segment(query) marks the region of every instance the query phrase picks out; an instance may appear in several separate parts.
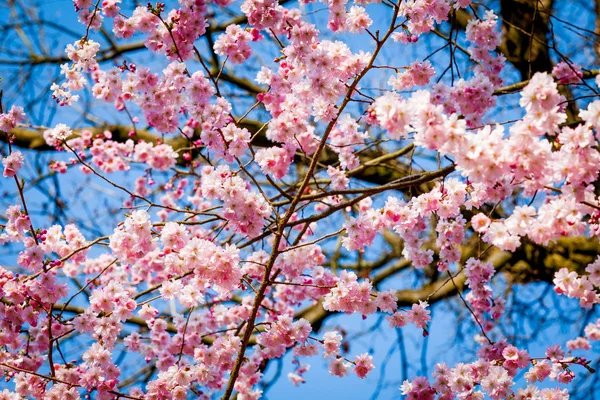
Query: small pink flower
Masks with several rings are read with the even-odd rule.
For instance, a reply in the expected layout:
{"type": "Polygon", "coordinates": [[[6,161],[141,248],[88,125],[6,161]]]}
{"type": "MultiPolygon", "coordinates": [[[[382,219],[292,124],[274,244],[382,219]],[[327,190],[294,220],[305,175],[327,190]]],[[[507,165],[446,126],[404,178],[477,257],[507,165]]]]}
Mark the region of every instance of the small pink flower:
{"type": "Polygon", "coordinates": [[[553,68],[552,73],[558,82],[562,84],[571,84],[580,82],[583,76],[579,66],[576,64],[568,63],[561,61],[553,68]]]}
{"type": "Polygon", "coordinates": [[[490,224],[490,219],[484,214],[483,213],[479,213],[472,217],[471,222],[472,227],[476,232],[481,233],[485,233],[487,230],[490,224]]]}
{"type": "Polygon", "coordinates": [[[14,177],[18,173],[19,169],[23,166],[24,162],[24,157],[20,151],[14,151],[7,157],[2,160],[2,165],[3,163],[4,168],[3,177],[14,177]]]}
{"type": "Polygon", "coordinates": [[[359,378],[364,379],[369,372],[374,368],[373,359],[369,354],[365,353],[356,356],[354,360],[356,364],[354,368],[354,372],[356,373],[359,378]]]}
{"type": "Polygon", "coordinates": [[[330,361],[329,366],[329,373],[332,375],[340,377],[340,378],[345,376],[348,372],[348,367],[349,369],[348,363],[345,362],[343,358],[339,357],[341,358],[335,358],[330,361]]]}

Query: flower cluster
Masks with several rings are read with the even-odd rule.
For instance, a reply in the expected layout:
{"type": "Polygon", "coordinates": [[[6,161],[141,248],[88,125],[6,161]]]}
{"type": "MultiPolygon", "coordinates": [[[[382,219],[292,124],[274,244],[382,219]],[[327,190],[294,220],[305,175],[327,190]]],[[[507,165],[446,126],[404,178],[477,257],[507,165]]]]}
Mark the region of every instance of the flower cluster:
{"type": "Polygon", "coordinates": [[[23,108],[18,106],[13,105],[8,112],[0,114],[0,131],[8,133],[11,130],[17,126],[17,124],[22,123],[25,119],[25,114],[23,108]]]}
{"type": "Polygon", "coordinates": [[[326,296],[323,300],[323,306],[326,310],[333,311],[338,311],[348,313],[359,313],[366,315],[374,313],[377,307],[377,303],[371,299],[372,284],[367,280],[358,283],[358,277],[352,272],[342,271],[339,280],[326,296]]]}
{"type": "Polygon", "coordinates": [[[226,28],[226,32],[219,37],[215,43],[214,49],[217,54],[223,56],[227,56],[230,61],[235,64],[240,64],[251,56],[251,50],[247,43],[253,39],[253,35],[249,32],[243,29],[238,25],[230,25],[226,28]]]}
{"type": "Polygon", "coordinates": [[[4,168],[3,176],[10,178],[15,176],[21,168],[23,166],[25,158],[20,151],[14,151],[8,156],[2,159],[2,163],[4,168]]]}
{"type": "Polygon", "coordinates": [[[264,198],[259,194],[249,190],[249,185],[240,178],[232,173],[227,166],[223,165],[216,168],[206,167],[203,170],[202,184],[199,188],[204,198],[209,199],[218,199],[223,202],[223,206],[224,210],[223,215],[232,225],[236,232],[251,236],[257,235],[261,230],[264,224],[264,219],[270,215],[270,207],[264,198]]]}
{"type": "Polygon", "coordinates": [[[427,323],[431,320],[430,313],[427,309],[430,305],[426,302],[420,300],[419,304],[413,304],[411,309],[407,311],[401,310],[394,313],[393,315],[386,317],[391,327],[401,328],[410,323],[423,330],[425,336],[426,334],[427,323]]]}
{"type": "Polygon", "coordinates": [[[600,269],[600,260],[596,260],[595,262],[587,266],[586,271],[589,275],[578,276],[576,272],[570,271],[566,268],[561,268],[555,275],[553,282],[555,286],[555,291],[560,294],[564,294],[571,298],[575,298],[579,299],[581,307],[590,308],[595,304],[600,303],[600,296],[597,292],[597,288],[600,287],[600,281],[599,277],[600,269]]]}
{"type": "Polygon", "coordinates": [[[149,214],[144,210],[137,210],[132,212],[123,225],[115,229],[113,234],[110,238],[110,247],[114,255],[123,262],[129,262],[133,263],[155,249],[157,245],[152,236],[152,229],[149,214]]]}
{"type": "Polygon", "coordinates": [[[65,76],[66,81],[60,85],[53,83],[51,89],[53,92],[53,98],[62,106],[67,105],[71,105],[79,99],[79,95],[73,95],[72,92],[82,90],[85,86],[86,81],[84,77],[85,72],[101,73],[99,70],[98,63],[95,58],[100,48],[100,44],[92,40],[81,40],[67,46],[66,51],[68,57],[73,63],[72,65],[66,64],[61,65],[61,75],[65,76]]]}
{"type": "Polygon", "coordinates": [[[271,322],[271,329],[259,336],[257,342],[264,347],[261,353],[266,358],[276,358],[280,357],[285,353],[286,349],[291,347],[298,343],[302,343],[306,341],[312,329],[308,321],[304,319],[300,319],[294,322],[290,317],[279,316],[276,321],[271,322]]]}
{"type": "Polygon", "coordinates": [[[388,83],[394,90],[400,91],[410,89],[414,86],[423,86],[427,85],[432,77],[435,76],[435,72],[430,62],[428,60],[423,62],[416,61],[405,69],[406,71],[399,73],[395,77],[391,77],[388,83]]]}
{"type": "Polygon", "coordinates": [[[72,135],[72,131],[66,124],[58,123],[54,128],[44,131],[44,138],[47,144],[54,147],[60,147],[63,142],[72,135]]]}
{"type": "Polygon", "coordinates": [[[409,0],[400,4],[400,9],[399,14],[407,18],[409,22],[407,24],[407,30],[413,35],[419,35],[430,31],[434,29],[434,24],[439,23],[448,19],[448,15],[451,6],[447,0],[436,0],[432,1],[426,0],[409,0]]]}
{"type": "Polygon", "coordinates": [[[580,82],[583,77],[583,74],[579,66],[575,64],[570,64],[561,60],[552,70],[552,74],[555,78],[560,84],[571,84],[580,82]]]}
{"type": "Polygon", "coordinates": [[[471,53],[471,58],[479,64],[476,67],[476,73],[480,73],[487,77],[495,88],[503,84],[500,75],[506,60],[504,56],[496,53],[496,49],[501,43],[501,39],[500,34],[497,28],[498,18],[492,11],[488,9],[483,20],[470,20],[466,29],[466,39],[473,44],[468,48],[471,53]]]}

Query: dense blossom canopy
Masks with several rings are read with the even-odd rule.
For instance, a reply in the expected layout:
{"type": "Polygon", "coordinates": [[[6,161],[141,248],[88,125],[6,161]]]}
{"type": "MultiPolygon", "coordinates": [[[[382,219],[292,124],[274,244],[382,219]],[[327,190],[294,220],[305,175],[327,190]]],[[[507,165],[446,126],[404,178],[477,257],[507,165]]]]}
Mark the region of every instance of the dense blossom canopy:
{"type": "MultiPolygon", "coordinates": [[[[232,3],[227,0],[181,0],[170,9],[161,3],[124,10],[121,0],[73,0],[87,35],[66,47],[67,60],[49,93],[60,106],[76,107],[84,90],[128,119],[127,139],[109,129],[79,129],[64,123],[40,128],[45,145],[60,153],[47,169],[53,174],[78,173],[110,185],[124,198],[118,222],[105,237],[89,237],[77,223],[39,225],[28,210],[22,171],[32,154],[16,148],[16,131],[24,128],[28,117],[17,103],[0,114],[0,130],[6,139],[2,187],[14,186],[20,195],[6,211],[0,242],[18,248],[17,267],[0,266],[0,370],[12,385],[0,393],[0,399],[76,399],[90,393],[96,398],[166,399],[215,398],[260,399],[260,382],[267,363],[292,351],[296,369],[288,377],[296,386],[305,381],[311,357],[326,357],[331,375],[367,377],[377,364],[371,353],[347,354],[342,330],[318,331],[325,313],[382,314],[391,328],[415,327],[428,336],[432,302],[439,290],[454,286],[476,327],[477,358],[457,365],[437,364],[431,377],[412,376],[398,389],[409,399],[568,399],[564,384],[593,369],[584,355],[600,337],[600,320],[590,322],[583,334],[557,346],[550,342],[544,355],[531,353],[502,337],[495,327],[506,311],[505,293],[493,289],[498,259],[517,252],[528,242],[542,247],[568,236],[594,236],[600,233],[600,203],[595,186],[600,168],[600,99],[588,103],[574,124],[568,118],[562,86],[584,82],[597,91],[592,75],[569,61],[558,62],[552,71],[536,73],[521,85],[518,117],[509,124],[499,124],[490,113],[496,105],[507,60],[495,50],[502,44],[498,17],[491,9],[468,22],[461,44],[450,44],[466,54],[474,66],[460,79],[445,80],[429,59],[419,59],[402,68],[379,63],[383,47],[408,48],[472,2],[468,0],[413,0],[390,2],[324,0],[329,13],[327,27],[312,25],[301,7],[285,6],[273,0],[244,0],[238,22],[227,25],[210,46],[218,63],[212,70],[196,43],[212,28],[211,18],[232,3]],[[444,278],[434,290],[405,304],[396,288],[379,286],[381,276],[337,267],[330,239],[340,238],[337,252],[372,258],[384,235],[397,236],[397,255],[413,268],[444,278]],[[143,38],[146,49],[166,58],[165,66],[128,64],[105,66],[96,33],[109,26],[117,39],[143,38]],[[280,57],[262,64],[257,75],[242,78],[259,87],[251,105],[241,114],[235,94],[223,89],[227,65],[253,63],[262,46],[279,46],[280,57]],[[114,354],[123,347],[156,368],[144,384],[121,389],[127,380],[114,354]],[[399,176],[384,182],[358,181],[369,167],[408,156],[399,176]],[[361,88],[367,74],[384,69],[387,75],[375,96],[366,95],[361,88]],[[85,338],[82,352],[63,355],[62,344],[70,337],[85,338]],[[353,50],[352,37],[363,34],[371,50],[353,50]],[[365,158],[364,149],[374,145],[383,150],[378,157],[365,158]],[[141,170],[133,181],[123,181],[119,173],[141,170]],[[85,283],[76,289],[67,279],[84,277],[85,283]],[[417,153],[423,155],[423,166],[412,169],[417,153]],[[262,123],[247,123],[257,109],[262,123]],[[157,136],[142,138],[143,125],[157,136]]],[[[600,302],[600,257],[580,272],[562,268],[553,277],[554,290],[589,310],[600,302]]]]}

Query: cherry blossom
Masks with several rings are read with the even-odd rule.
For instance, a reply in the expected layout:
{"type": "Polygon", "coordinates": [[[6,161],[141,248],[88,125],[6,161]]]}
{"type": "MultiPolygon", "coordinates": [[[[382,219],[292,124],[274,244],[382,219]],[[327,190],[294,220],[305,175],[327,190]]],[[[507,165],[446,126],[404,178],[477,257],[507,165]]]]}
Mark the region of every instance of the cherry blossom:
{"type": "Polygon", "coordinates": [[[3,176],[8,178],[13,177],[17,174],[21,167],[23,166],[25,158],[20,151],[13,151],[9,156],[2,159],[2,163],[4,167],[3,176]]]}
{"type": "MultiPolygon", "coordinates": [[[[108,232],[91,237],[98,227],[78,225],[58,218],[50,223],[31,211],[29,167],[31,154],[13,149],[19,145],[13,132],[24,127],[24,110],[16,105],[0,115],[0,128],[9,148],[2,160],[4,184],[13,186],[15,202],[5,209],[0,242],[15,249],[15,270],[0,266],[0,369],[14,389],[1,391],[0,398],[78,398],[83,393],[100,398],[128,397],[139,399],[230,398],[235,391],[239,399],[261,399],[266,365],[289,354],[293,361],[288,384],[299,385],[310,381],[308,358],[322,355],[331,376],[367,378],[375,370],[378,356],[350,346],[345,329],[320,326],[329,314],[380,315],[389,327],[428,336],[435,304],[454,290],[478,334],[469,338],[477,352],[453,366],[438,362],[429,376],[407,376],[399,391],[409,399],[567,399],[567,390],[555,385],[572,383],[581,370],[592,371],[588,358],[570,353],[588,351],[600,338],[600,320],[590,322],[579,335],[534,354],[517,343],[509,343],[497,325],[511,305],[498,286],[499,260],[572,236],[600,235],[600,203],[593,188],[600,174],[600,100],[592,101],[578,113],[581,120],[569,121],[561,85],[574,85],[592,76],[574,63],[563,62],[520,83],[513,99],[519,114],[514,121],[500,121],[490,112],[510,89],[501,89],[506,59],[495,52],[503,41],[498,17],[490,10],[466,23],[465,35],[448,40],[472,66],[455,79],[445,76],[433,59],[421,57],[407,66],[380,65],[382,48],[403,52],[472,1],[408,0],[392,6],[394,17],[386,32],[380,28],[370,1],[323,0],[328,12],[318,26],[304,9],[272,0],[246,0],[238,7],[244,22],[218,24],[237,5],[229,0],[179,0],[172,8],[160,3],[128,9],[118,0],[74,0],[74,8],[86,29],[85,37],[66,46],[66,63],[60,66],[60,80],[50,86],[51,97],[61,106],[73,106],[85,90],[128,125],[79,128],[59,121],[52,126],[26,127],[39,131],[42,144],[55,150],[46,170],[52,178],[77,176],[115,194],[119,206],[98,211],[115,221],[108,232]],[[142,38],[139,45],[158,55],[161,63],[104,63],[107,52],[95,39],[99,31],[121,39],[142,38]],[[129,381],[118,354],[124,347],[132,358],[153,367],[146,383],[123,393],[119,391],[129,381]],[[431,290],[423,294],[404,280],[382,282],[393,269],[408,270],[431,290]],[[63,359],[63,338],[86,338],[73,362],[63,359]],[[388,87],[369,90],[365,77],[384,69],[388,87]],[[355,34],[374,41],[368,52],[346,41],[355,34]],[[393,249],[382,261],[375,260],[383,245],[393,249]],[[229,84],[248,89],[249,96],[240,96],[229,84]],[[275,45],[275,59],[260,46],[275,45]],[[208,38],[209,58],[198,44],[208,38]],[[239,66],[249,68],[244,75],[231,75],[239,66]],[[260,68],[250,69],[253,61],[262,59],[260,68]]],[[[600,302],[600,257],[577,272],[564,265],[553,275],[553,291],[587,310],[600,302]]]]}

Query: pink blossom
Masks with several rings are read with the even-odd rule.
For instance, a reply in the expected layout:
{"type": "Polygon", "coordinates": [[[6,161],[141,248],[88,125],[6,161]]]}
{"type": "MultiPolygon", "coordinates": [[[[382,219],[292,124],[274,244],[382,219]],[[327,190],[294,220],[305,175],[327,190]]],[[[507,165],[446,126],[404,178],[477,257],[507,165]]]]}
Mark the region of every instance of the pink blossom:
{"type": "Polygon", "coordinates": [[[25,119],[25,115],[22,107],[16,106],[13,105],[8,112],[0,115],[0,131],[7,132],[15,128],[17,124],[22,123],[25,119]]]}
{"type": "Polygon", "coordinates": [[[367,375],[374,367],[373,361],[373,357],[367,353],[363,353],[363,354],[355,356],[355,362],[354,371],[359,378],[364,379],[367,375]]]}
{"type": "Polygon", "coordinates": [[[395,291],[391,290],[387,291],[382,291],[377,294],[376,302],[379,309],[384,312],[392,313],[396,310],[397,306],[397,298],[395,295],[395,291]]]}
{"type": "Polygon", "coordinates": [[[427,322],[431,321],[430,312],[427,308],[429,305],[427,302],[419,301],[419,304],[413,304],[411,310],[407,311],[406,316],[407,320],[412,323],[419,328],[424,329],[427,327],[427,322]]]}
{"type": "Polygon", "coordinates": [[[230,25],[226,27],[226,32],[219,37],[215,43],[214,48],[216,53],[222,56],[227,56],[230,61],[235,64],[238,64],[249,58],[251,54],[251,50],[247,43],[252,40],[252,36],[249,31],[243,30],[239,25],[230,25]]]}
{"type": "Polygon", "coordinates": [[[347,188],[349,183],[349,179],[345,175],[343,171],[337,168],[331,167],[333,166],[328,166],[327,173],[331,177],[332,187],[335,190],[342,190],[347,188]]]}
{"type": "Polygon", "coordinates": [[[347,17],[347,27],[349,32],[354,33],[361,33],[371,25],[372,21],[365,9],[365,8],[358,6],[352,6],[349,11],[347,17]]]}
{"type": "Polygon", "coordinates": [[[323,347],[325,351],[324,356],[326,357],[335,356],[339,353],[342,340],[342,336],[336,331],[333,331],[324,333],[323,347]]]}
{"type": "Polygon", "coordinates": [[[582,79],[583,75],[581,71],[579,66],[575,64],[572,64],[562,61],[557,64],[553,67],[552,73],[558,82],[562,84],[569,84],[578,83],[582,79]]]}
{"type": "Polygon", "coordinates": [[[345,376],[348,372],[349,365],[348,364],[343,358],[339,357],[338,358],[334,358],[330,361],[329,366],[329,372],[330,374],[341,378],[345,376]]]}
{"type": "Polygon", "coordinates": [[[282,147],[272,147],[260,149],[257,152],[255,158],[264,173],[272,175],[275,179],[280,179],[287,174],[288,169],[292,162],[295,149],[293,146],[286,146],[282,147]]]}
{"type": "Polygon", "coordinates": [[[417,61],[408,67],[405,72],[400,73],[395,77],[390,78],[388,84],[398,91],[412,88],[414,86],[423,86],[428,84],[430,80],[435,74],[433,67],[429,61],[421,62],[417,61]]]}
{"type": "Polygon", "coordinates": [[[486,50],[493,50],[500,45],[501,38],[500,33],[496,29],[496,22],[498,18],[493,11],[489,10],[485,12],[485,17],[482,21],[476,19],[469,21],[466,30],[467,40],[479,47],[486,50]]]}
{"type": "Polygon", "coordinates": [[[25,158],[20,151],[13,151],[9,156],[2,159],[2,163],[4,167],[3,177],[14,177],[18,172],[23,165],[25,158]]]}
{"type": "Polygon", "coordinates": [[[71,129],[67,125],[60,123],[62,124],[57,124],[54,128],[44,131],[44,138],[47,144],[51,146],[55,147],[60,145],[62,141],[66,140],[72,133],[71,129]]]}

